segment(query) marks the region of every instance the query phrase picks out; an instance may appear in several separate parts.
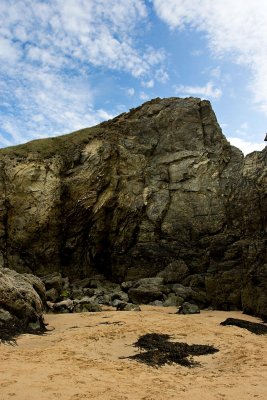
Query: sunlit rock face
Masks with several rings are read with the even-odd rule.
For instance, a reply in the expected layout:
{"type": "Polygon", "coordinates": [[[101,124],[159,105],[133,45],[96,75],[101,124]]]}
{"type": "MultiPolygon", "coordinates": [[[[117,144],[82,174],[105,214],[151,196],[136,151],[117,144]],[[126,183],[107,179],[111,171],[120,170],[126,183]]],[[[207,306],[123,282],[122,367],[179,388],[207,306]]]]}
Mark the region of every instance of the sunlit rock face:
{"type": "Polygon", "coordinates": [[[229,144],[222,133],[210,104],[197,98],[156,99],[100,125],[58,138],[37,141],[0,151],[0,264],[21,272],[28,272],[40,275],[58,271],[72,279],[102,274],[108,279],[119,282],[161,275],[175,283],[190,287],[199,295],[199,303],[223,309],[242,308],[246,311],[266,316],[267,268],[266,244],[267,188],[267,151],[255,152],[244,158],[241,152],[229,144]]]}

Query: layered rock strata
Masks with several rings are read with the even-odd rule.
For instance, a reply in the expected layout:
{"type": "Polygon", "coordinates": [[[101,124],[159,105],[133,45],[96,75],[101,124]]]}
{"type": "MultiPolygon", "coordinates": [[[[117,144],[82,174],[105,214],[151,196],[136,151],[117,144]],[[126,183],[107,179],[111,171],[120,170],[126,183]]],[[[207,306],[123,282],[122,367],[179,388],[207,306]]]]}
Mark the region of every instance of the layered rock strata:
{"type": "Polygon", "coordinates": [[[59,272],[70,280],[103,274],[107,279],[118,283],[156,276],[163,278],[165,285],[181,285],[197,293],[194,300],[202,306],[210,305],[223,309],[243,308],[244,311],[267,317],[266,291],[267,287],[266,223],[267,207],[267,149],[253,153],[244,158],[242,153],[227,142],[218,124],[210,103],[196,98],[156,99],[100,125],[65,136],[37,141],[0,151],[0,263],[5,267],[42,276],[54,272],[59,272]]]}

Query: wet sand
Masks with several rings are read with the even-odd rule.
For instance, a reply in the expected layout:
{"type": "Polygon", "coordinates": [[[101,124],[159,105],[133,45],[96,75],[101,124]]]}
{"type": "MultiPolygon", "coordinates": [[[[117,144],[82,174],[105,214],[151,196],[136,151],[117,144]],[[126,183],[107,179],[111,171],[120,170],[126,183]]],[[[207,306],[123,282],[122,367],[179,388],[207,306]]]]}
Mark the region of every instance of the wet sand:
{"type": "Polygon", "coordinates": [[[267,399],[267,336],[258,336],[238,327],[220,326],[220,322],[229,317],[245,319],[250,321],[261,322],[255,318],[236,312],[203,311],[198,315],[177,315],[174,308],[161,308],[145,306],[141,312],[121,312],[108,310],[101,313],[46,315],[46,322],[56,329],[43,336],[22,335],[17,341],[17,346],[0,345],[0,400],[16,399],[23,400],[65,400],[88,399],[115,400],[166,400],[170,399],[191,400],[225,400],[267,399]],[[213,345],[219,349],[218,353],[193,358],[201,363],[200,367],[188,368],[178,365],[167,365],[160,368],[154,368],[123,357],[127,357],[139,351],[131,345],[142,335],[151,332],[171,334],[174,340],[182,342],[213,345]]]}

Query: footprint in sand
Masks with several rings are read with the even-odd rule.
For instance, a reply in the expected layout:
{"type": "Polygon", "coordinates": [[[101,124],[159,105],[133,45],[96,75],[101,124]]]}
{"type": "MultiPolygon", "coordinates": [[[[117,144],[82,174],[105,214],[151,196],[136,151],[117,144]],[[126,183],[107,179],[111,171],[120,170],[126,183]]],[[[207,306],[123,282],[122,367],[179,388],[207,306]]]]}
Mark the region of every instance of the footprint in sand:
{"type": "Polygon", "coordinates": [[[7,381],[0,383],[0,387],[7,387],[16,383],[18,382],[15,380],[11,380],[13,381],[7,381]]]}

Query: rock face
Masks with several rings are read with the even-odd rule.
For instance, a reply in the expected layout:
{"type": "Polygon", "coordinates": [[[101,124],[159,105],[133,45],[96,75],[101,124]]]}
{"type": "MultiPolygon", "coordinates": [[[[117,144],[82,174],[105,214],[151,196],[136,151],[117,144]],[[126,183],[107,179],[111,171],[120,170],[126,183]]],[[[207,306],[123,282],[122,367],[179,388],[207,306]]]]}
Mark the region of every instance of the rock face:
{"type": "MultiPolygon", "coordinates": [[[[224,309],[235,309],[243,307],[245,311],[267,316],[266,294],[267,280],[266,231],[267,201],[267,149],[253,153],[244,158],[241,152],[229,144],[223,135],[209,102],[194,98],[156,99],[100,125],[61,137],[37,141],[0,151],[0,258],[2,265],[19,271],[42,275],[58,272],[72,279],[90,277],[103,273],[107,279],[120,283],[159,276],[166,285],[179,284],[191,290],[197,303],[224,309]]],[[[141,291],[136,286],[131,295],[138,296],[141,291]]]]}
{"type": "Polygon", "coordinates": [[[42,317],[45,305],[45,288],[40,279],[35,276],[28,274],[20,274],[12,270],[4,268],[0,268],[0,325],[13,319],[19,321],[24,324],[25,328],[28,326],[36,326],[38,330],[43,322],[42,317]]]}

